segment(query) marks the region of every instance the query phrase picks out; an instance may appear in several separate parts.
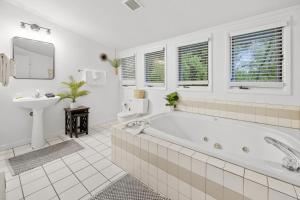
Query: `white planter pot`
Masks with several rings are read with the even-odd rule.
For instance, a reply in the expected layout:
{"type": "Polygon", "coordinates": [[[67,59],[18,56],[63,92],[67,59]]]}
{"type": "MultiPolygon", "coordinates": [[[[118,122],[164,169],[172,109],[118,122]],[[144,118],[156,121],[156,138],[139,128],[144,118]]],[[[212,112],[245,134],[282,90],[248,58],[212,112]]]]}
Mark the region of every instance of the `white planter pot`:
{"type": "Polygon", "coordinates": [[[169,113],[170,112],[172,112],[176,109],[172,106],[168,106],[169,113]]]}
{"type": "Polygon", "coordinates": [[[78,107],[78,106],[77,102],[71,102],[70,104],[70,108],[73,109],[78,107]]]}

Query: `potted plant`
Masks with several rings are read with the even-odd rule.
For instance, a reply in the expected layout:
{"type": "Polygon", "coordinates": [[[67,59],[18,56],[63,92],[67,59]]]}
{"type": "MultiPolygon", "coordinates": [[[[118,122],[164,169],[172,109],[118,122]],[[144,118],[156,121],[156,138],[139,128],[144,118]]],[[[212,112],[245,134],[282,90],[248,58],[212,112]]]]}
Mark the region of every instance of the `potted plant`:
{"type": "Polygon", "coordinates": [[[65,99],[71,99],[70,108],[72,109],[77,107],[77,98],[88,95],[89,93],[89,91],[85,90],[81,90],[79,89],[87,83],[83,81],[77,81],[71,76],[69,77],[70,81],[68,82],[62,82],[62,85],[66,86],[69,90],[70,91],[66,91],[58,94],[56,95],[60,97],[59,101],[61,101],[65,99]]]}
{"type": "Polygon", "coordinates": [[[165,100],[167,101],[166,106],[167,106],[171,109],[169,110],[172,111],[176,108],[177,103],[179,99],[178,93],[177,92],[173,92],[171,93],[167,95],[166,94],[165,100]]]}
{"type": "Polygon", "coordinates": [[[100,55],[100,59],[103,61],[106,61],[110,63],[110,65],[114,68],[114,72],[117,76],[118,74],[118,68],[120,67],[121,63],[121,59],[115,57],[114,59],[110,59],[105,53],[103,53],[100,55]]]}

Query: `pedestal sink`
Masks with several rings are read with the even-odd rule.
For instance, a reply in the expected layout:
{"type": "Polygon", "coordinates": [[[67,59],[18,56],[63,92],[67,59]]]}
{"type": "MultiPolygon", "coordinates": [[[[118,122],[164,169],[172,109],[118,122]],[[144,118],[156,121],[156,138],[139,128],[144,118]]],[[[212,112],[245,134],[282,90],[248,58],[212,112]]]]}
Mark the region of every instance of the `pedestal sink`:
{"type": "Polygon", "coordinates": [[[31,144],[33,148],[37,148],[41,147],[45,145],[44,135],[43,124],[43,110],[47,107],[53,105],[60,98],[56,96],[57,97],[48,98],[44,96],[39,98],[30,97],[14,98],[13,101],[17,106],[23,108],[27,109],[31,109],[33,113],[33,118],[32,133],[31,144]]]}

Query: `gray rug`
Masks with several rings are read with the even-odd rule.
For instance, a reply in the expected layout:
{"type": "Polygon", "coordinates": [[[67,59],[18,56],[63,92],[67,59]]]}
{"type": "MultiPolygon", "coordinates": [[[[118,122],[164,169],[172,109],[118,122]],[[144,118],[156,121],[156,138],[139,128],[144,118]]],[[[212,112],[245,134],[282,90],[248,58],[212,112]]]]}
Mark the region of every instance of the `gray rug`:
{"type": "Polygon", "coordinates": [[[28,170],[38,167],[46,163],[57,159],[68,155],[76,152],[85,148],[83,147],[74,140],[69,140],[41,149],[37,150],[27,153],[8,159],[8,162],[12,170],[14,175],[17,175],[28,170]]]}
{"type": "Polygon", "coordinates": [[[151,189],[135,178],[130,175],[126,175],[118,180],[114,183],[110,185],[101,192],[97,194],[89,200],[170,200],[167,198],[163,197],[160,195],[156,193],[151,189]]]}

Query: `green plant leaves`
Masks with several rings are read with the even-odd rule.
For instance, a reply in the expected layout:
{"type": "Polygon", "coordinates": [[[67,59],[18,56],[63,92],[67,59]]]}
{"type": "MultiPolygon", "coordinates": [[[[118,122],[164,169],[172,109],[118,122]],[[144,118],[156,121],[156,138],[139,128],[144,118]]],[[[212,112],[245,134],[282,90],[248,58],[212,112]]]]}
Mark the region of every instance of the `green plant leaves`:
{"type": "Polygon", "coordinates": [[[110,60],[112,59],[108,59],[108,61],[111,65],[111,66],[115,68],[119,68],[121,64],[121,60],[116,58],[114,59],[110,60]]]}
{"type": "Polygon", "coordinates": [[[65,86],[70,90],[62,93],[60,93],[56,95],[60,97],[59,101],[66,99],[70,99],[73,101],[71,102],[76,102],[76,99],[79,97],[85,96],[89,94],[89,91],[85,90],[81,90],[79,89],[87,83],[83,81],[81,81],[77,82],[73,77],[74,76],[69,76],[70,82],[62,82],[61,84],[65,86]]]}
{"type": "Polygon", "coordinates": [[[177,103],[179,99],[178,93],[177,92],[173,92],[171,93],[167,95],[166,95],[165,99],[168,103],[167,102],[166,106],[171,106],[175,108],[177,103]]]}

